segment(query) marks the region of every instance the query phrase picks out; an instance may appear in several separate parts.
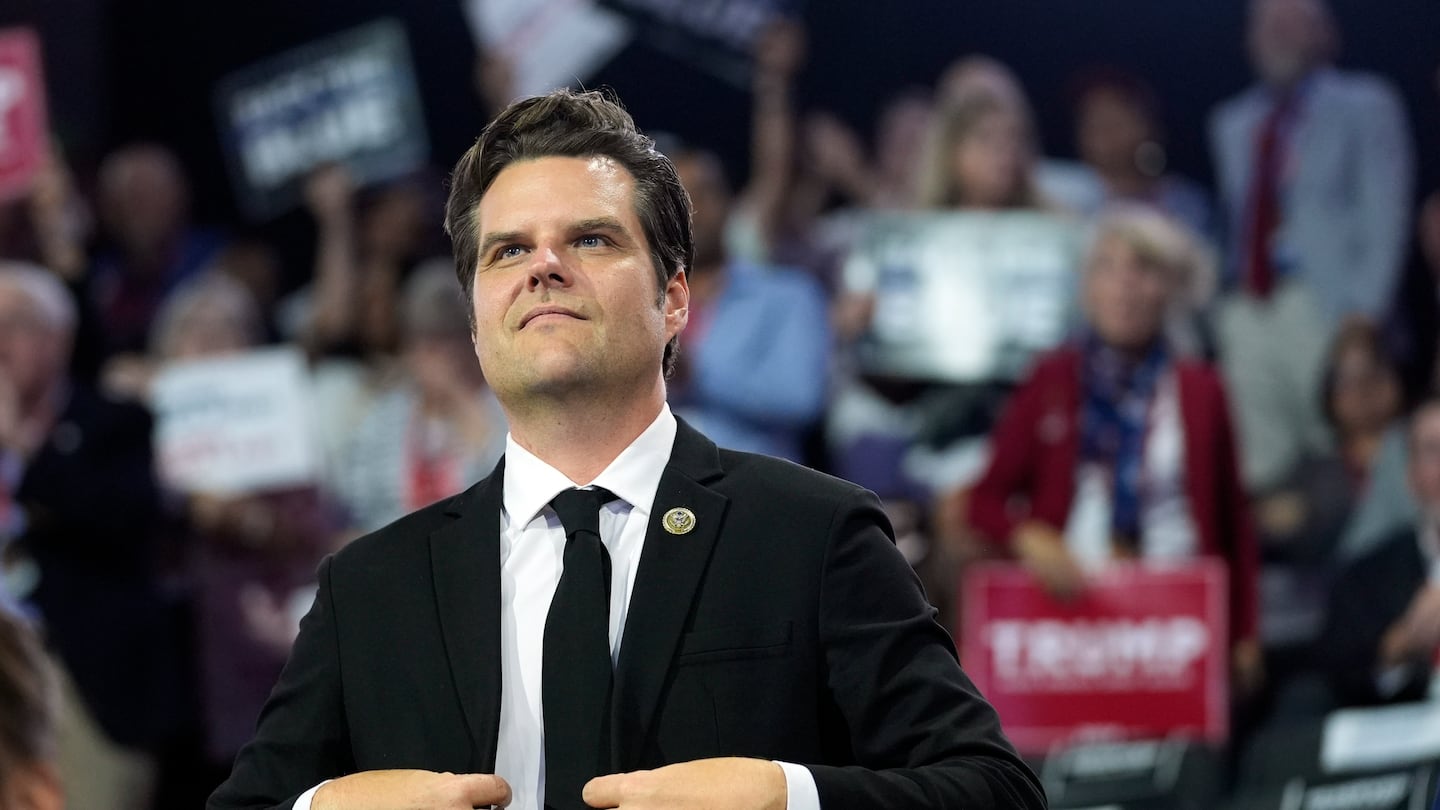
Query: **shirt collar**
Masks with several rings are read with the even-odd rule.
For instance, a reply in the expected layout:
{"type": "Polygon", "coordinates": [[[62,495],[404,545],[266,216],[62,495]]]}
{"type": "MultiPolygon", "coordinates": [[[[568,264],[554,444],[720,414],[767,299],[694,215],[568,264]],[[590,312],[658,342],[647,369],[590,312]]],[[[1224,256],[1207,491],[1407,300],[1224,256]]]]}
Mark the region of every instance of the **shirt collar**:
{"type": "MultiPolygon", "coordinates": [[[[662,474],[669,461],[677,430],[677,423],[667,404],[663,404],[654,421],[588,485],[605,488],[629,504],[633,510],[648,514],[652,507],[662,474]]],[[[562,473],[515,442],[512,435],[507,435],[503,490],[503,503],[512,525],[527,526],[558,493],[577,486],[562,473]]]]}

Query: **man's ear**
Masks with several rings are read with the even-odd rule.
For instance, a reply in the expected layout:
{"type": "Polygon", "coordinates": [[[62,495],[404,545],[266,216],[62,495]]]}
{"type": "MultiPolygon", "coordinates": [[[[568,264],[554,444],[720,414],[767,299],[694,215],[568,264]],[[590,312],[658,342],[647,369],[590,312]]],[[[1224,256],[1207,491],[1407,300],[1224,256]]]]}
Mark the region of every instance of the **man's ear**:
{"type": "Polygon", "coordinates": [[[689,308],[689,298],[688,279],[685,271],[682,267],[667,283],[662,304],[666,319],[667,335],[672,338],[684,331],[688,322],[689,308]]]}

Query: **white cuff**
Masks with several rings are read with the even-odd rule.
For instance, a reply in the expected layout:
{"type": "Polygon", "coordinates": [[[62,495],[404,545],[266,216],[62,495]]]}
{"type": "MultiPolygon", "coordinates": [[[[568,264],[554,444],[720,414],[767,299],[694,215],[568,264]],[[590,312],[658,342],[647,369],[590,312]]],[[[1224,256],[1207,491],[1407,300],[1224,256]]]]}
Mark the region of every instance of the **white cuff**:
{"type": "Polygon", "coordinates": [[[299,796],[292,806],[292,810],[311,810],[311,804],[316,793],[322,786],[333,780],[326,780],[308,790],[299,796]]]}
{"type": "MultiPolygon", "coordinates": [[[[781,768],[786,779],[787,810],[821,810],[818,793],[813,774],[804,766],[787,762],[775,761],[781,768]]],[[[302,810],[297,803],[296,810],[302,810]]],[[[308,810],[308,804],[304,810],[308,810]]]]}

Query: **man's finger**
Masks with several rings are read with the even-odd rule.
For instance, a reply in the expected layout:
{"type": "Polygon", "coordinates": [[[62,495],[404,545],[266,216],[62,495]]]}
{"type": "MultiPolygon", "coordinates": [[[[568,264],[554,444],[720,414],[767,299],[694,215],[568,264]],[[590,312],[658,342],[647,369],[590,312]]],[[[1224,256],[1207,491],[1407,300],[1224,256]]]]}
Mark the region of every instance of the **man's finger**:
{"type": "Polygon", "coordinates": [[[612,808],[619,807],[622,799],[622,791],[627,774],[612,774],[591,779],[583,788],[582,797],[586,804],[594,808],[612,808]]]}
{"type": "Polygon", "coordinates": [[[507,806],[511,800],[511,788],[502,777],[486,774],[469,774],[459,777],[462,782],[462,794],[465,800],[473,806],[507,806]]]}

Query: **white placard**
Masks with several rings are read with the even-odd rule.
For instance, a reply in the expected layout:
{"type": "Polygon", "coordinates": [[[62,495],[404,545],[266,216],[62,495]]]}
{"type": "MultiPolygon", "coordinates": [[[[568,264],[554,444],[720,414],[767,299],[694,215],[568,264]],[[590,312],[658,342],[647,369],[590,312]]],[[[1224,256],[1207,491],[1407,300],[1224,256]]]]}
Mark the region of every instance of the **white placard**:
{"type": "Polygon", "coordinates": [[[1321,754],[1321,764],[1325,771],[1334,772],[1386,767],[1440,757],[1440,701],[1432,701],[1365,709],[1348,709],[1334,712],[1326,719],[1321,754]]]}
{"type": "Polygon", "coordinates": [[[161,476],[167,485],[180,491],[237,494],[308,484],[316,481],[321,464],[310,420],[306,364],[303,354],[294,348],[276,348],[222,358],[172,364],[158,375],[153,388],[153,405],[156,415],[155,443],[161,476]]]}
{"type": "Polygon", "coordinates": [[[622,16],[597,6],[592,0],[466,0],[464,7],[473,37],[479,45],[509,61],[513,71],[513,90],[517,97],[540,95],[559,88],[581,85],[631,40],[632,28],[622,16]]]}
{"type": "Polygon", "coordinates": [[[1016,379],[1027,369],[1034,356],[1059,344],[1073,325],[1079,239],[1078,226],[1067,220],[1041,213],[936,213],[878,213],[868,218],[843,273],[847,290],[874,295],[874,312],[869,331],[857,346],[857,356],[864,371],[895,377],[957,382],[1016,379]]]}

